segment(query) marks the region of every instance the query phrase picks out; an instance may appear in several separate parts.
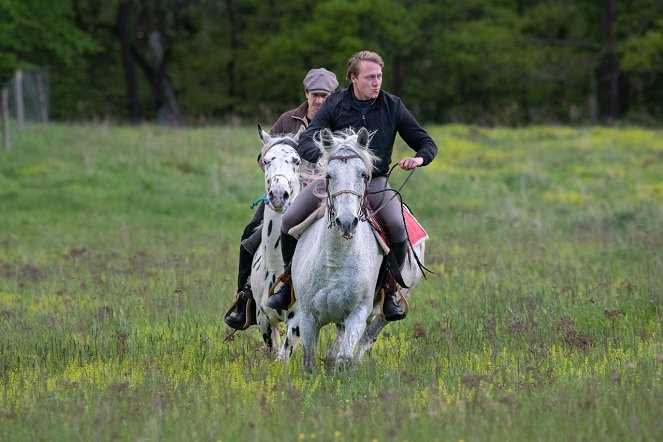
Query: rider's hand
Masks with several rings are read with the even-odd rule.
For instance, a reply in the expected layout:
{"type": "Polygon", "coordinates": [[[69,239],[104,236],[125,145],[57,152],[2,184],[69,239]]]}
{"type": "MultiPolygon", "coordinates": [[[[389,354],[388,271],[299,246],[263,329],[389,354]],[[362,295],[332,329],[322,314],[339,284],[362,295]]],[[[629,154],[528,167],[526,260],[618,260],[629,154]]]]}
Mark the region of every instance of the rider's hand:
{"type": "Polygon", "coordinates": [[[404,170],[410,170],[421,165],[423,162],[423,158],[419,157],[405,157],[398,162],[399,166],[404,170]]]}

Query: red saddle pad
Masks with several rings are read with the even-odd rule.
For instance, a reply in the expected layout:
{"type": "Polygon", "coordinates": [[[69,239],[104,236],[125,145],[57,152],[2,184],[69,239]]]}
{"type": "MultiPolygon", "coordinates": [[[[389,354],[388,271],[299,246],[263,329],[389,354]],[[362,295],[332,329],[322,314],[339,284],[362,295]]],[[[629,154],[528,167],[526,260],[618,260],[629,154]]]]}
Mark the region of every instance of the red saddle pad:
{"type": "MultiPolygon", "coordinates": [[[[428,234],[410,211],[404,205],[404,213],[408,235],[410,242],[413,246],[423,240],[428,240],[428,234]]],[[[371,215],[369,218],[372,224],[379,233],[385,244],[388,244],[387,239],[374,216],[371,215]]]]}

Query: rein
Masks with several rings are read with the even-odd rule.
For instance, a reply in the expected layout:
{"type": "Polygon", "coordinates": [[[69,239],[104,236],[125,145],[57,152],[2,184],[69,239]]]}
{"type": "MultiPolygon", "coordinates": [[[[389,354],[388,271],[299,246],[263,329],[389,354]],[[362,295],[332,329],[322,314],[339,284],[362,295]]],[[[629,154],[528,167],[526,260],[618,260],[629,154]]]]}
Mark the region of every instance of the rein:
{"type": "MultiPolygon", "coordinates": [[[[327,205],[329,222],[328,226],[329,230],[334,224],[334,220],[336,212],[334,205],[333,198],[344,193],[348,193],[358,197],[362,200],[357,216],[360,221],[366,221],[368,217],[367,213],[368,199],[368,174],[364,179],[364,190],[363,194],[352,189],[343,189],[329,194],[329,176],[326,177],[325,182],[325,189],[327,193],[327,205]]],[[[339,155],[331,156],[328,161],[337,160],[347,163],[348,159],[361,159],[360,155],[354,154],[350,155],[339,155]]]]}

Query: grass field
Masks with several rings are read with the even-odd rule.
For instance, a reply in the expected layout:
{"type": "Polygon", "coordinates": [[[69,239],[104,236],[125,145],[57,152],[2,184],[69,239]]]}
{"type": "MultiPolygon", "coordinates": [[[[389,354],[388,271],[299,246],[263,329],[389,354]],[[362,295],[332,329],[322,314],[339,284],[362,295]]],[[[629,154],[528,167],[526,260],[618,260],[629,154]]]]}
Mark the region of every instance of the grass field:
{"type": "MultiPolygon", "coordinates": [[[[412,297],[408,319],[390,325],[362,364],[348,372],[328,372],[320,365],[314,375],[303,375],[301,348],[287,367],[267,356],[255,330],[238,333],[231,340],[221,317],[234,297],[239,234],[252,215],[248,204],[262,193],[262,178],[254,159],[260,144],[255,128],[176,129],[55,124],[28,127],[14,138],[11,152],[0,152],[0,440],[87,440],[315,441],[663,440],[663,132],[639,129],[538,127],[517,130],[451,126],[429,128],[441,151],[437,161],[415,173],[404,190],[405,198],[430,234],[425,262],[436,273],[420,283],[412,297]]],[[[332,342],[333,330],[324,329],[322,351],[332,342]]],[[[391,182],[397,187],[407,175],[396,171],[391,182]]],[[[406,152],[399,143],[398,156],[406,152]]]]}

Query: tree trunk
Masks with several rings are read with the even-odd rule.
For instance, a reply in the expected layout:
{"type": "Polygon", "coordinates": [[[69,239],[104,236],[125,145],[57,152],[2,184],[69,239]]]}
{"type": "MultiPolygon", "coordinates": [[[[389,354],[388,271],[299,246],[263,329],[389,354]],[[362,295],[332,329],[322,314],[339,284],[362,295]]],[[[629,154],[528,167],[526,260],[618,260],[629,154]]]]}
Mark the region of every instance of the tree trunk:
{"type": "Polygon", "coordinates": [[[1,88],[0,94],[1,100],[2,128],[2,134],[3,146],[6,151],[9,151],[10,147],[9,128],[9,115],[8,90],[6,86],[1,88]]]}
{"type": "Polygon", "coordinates": [[[18,130],[21,131],[23,128],[25,120],[24,110],[23,89],[23,74],[20,69],[15,71],[14,80],[14,93],[15,115],[16,117],[18,130]]]}
{"type": "Polygon", "coordinates": [[[126,86],[126,94],[128,103],[130,119],[132,123],[137,124],[142,120],[138,90],[138,85],[136,76],[135,61],[131,47],[129,35],[129,16],[131,6],[129,2],[121,2],[118,8],[117,19],[117,31],[120,42],[121,50],[121,54],[124,71],[126,86]]]}
{"type": "Polygon", "coordinates": [[[230,41],[229,41],[231,52],[231,56],[227,65],[228,87],[227,93],[230,98],[235,100],[237,91],[235,78],[236,60],[239,43],[238,44],[239,27],[240,25],[237,16],[234,4],[232,0],[226,0],[226,9],[228,20],[230,27],[230,41]]]}
{"type": "Polygon", "coordinates": [[[148,35],[148,44],[153,60],[155,60],[155,65],[152,71],[153,75],[152,81],[157,111],[156,119],[159,124],[172,124],[177,125],[180,121],[180,112],[176,97],[169,80],[166,69],[168,57],[164,50],[160,31],[155,30],[148,35]]]}
{"type": "Polygon", "coordinates": [[[619,62],[616,51],[616,45],[614,33],[615,11],[615,0],[603,0],[602,7],[602,46],[601,75],[601,103],[603,118],[606,123],[610,124],[620,116],[620,96],[619,81],[620,75],[619,66],[619,62]]]}
{"type": "Polygon", "coordinates": [[[40,114],[41,120],[44,123],[48,123],[49,118],[48,115],[48,106],[45,92],[44,83],[44,76],[40,73],[36,73],[35,78],[36,88],[38,97],[40,114]]]}

